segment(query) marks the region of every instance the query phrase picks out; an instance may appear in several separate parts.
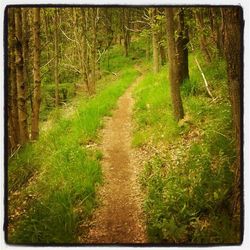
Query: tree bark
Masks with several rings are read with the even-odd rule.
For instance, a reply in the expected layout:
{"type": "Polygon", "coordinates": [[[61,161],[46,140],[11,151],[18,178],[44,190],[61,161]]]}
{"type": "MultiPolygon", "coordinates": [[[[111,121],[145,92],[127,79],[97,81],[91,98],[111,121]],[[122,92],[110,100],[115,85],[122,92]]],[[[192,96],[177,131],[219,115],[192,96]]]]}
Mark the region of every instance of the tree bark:
{"type": "Polygon", "coordinates": [[[129,10],[127,8],[123,8],[123,12],[121,13],[123,13],[122,26],[123,30],[124,46],[125,56],[128,57],[129,53],[130,38],[130,34],[128,29],[129,27],[129,10]]]}
{"type": "Polygon", "coordinates": [[[96,64],[97,44],[97,21],[98,9],[96,8],[92,8],[91,15],[91,27],[92,35],[91,39],[92,43],[91,48],[91,53],[90,57],[91,61],[90,63],[91,69],[91,75],[90,79],[91,79],[90,89],[91,94],[93,94],[95,93],[96,83],[96,64]]]}
{"type": "Polygon", "coordinates": [[[9,138],[11,135],[12,146],[10,147],[14,150],[18,143],[19,143],[20,137],[19,121],[18,114],[17,90],[16,72],[15,61],[15,17],[14,8],[10,8],[9,10],[8,8],[8,39],[9,37],[8,44],[9,42],[8,51],[8,117],[10,124],[10,130],[8,130],[9,138]]]}
{"type": "Polygon", "coordinates": [[[14,97],[13,92],[13,88],[16,88],[15,67],[14,43],[14,34],[15,30],[14,21],[14,9],[12,9],[14,8],[8,9],[8,60],[8,107],[7,105],[8,113],[8,154],[9,156],[16,147],[18,143],[18,139],[16,135],[17,130],[19,130],[18,123],[18,119],[16,124],[18,128],[15,128],[14,119],[14,112],[13,99],[17,100],[16,99],[16,94],[14,97]]]}
{"type": "Polygon", "coordinates": [[[181,8],[178,14],[178,33],[177,46],[179,58],[179,60],[181,63],[182,68],[181,73],[181,82],[185,81],[183,80],[189,79],[189,75],[188,58],[188,47],[187,47],[189,40],[188,32],[188,28],[186,24],[185,25],[184,14],[184,10],[185,9],[181,8]]]}
{"type": "Polygon", "coordinates": [[[151,48],[150,44],[151,46],[150,41],[151,40],[149,36],[147,36],[146,39],[146,60],[148,61],[150,58],[150,46],[151,48]]]}
{"type": "Polygon", "coordinates": [[[40,9],[38,8],[34,8],[33,11],[33,16],[34,20],[33,25],[33,32],[34,46],[33,57],[34,77],[34,81],[33,102],[32,116],[31,125],[31,138],[32,140],[36,140],[39,136],[39,117],[41,98],[41,86],[40,65],[40,59],[41,55],[40,42],[40,9]]]}
{"type": "Polygon", "coordinates": [[[229,93],[231,104],[233,122],[235,138],[237,159],[234,165],[235,181],[234,185],[233,200],[233,211],[234,215],[239,214],[240,210],[240,188],[241,184],[240,179],[241,171],[240,167],[241,159],[241,123],[242,119],[241,114],[241,101],[242,75],[242,56],[241,52],[242,46],[242,35],[241,31],[242,13],[241,8],[237,7],[235,8],[223,8],[224,22],[225,26],[224,51],[227,63],[227,71],[228,81],[229,93]]]}
{"type": "Polygon", "coordinates": [[[219,8],[211,8],[211,13],[213,21],[213,30],[215,38],[215,40],[217,51],[217,55],[220,57],[222,57],[223,53],[223,43],[222,39],[223,35],[221,28],[222,21],[222,17],[221,12],[219,8]]]}
{"type": "Polygon", "coordinates": [[[171,95],[174,114],[174,116],[177,121],[183,118],[184,117],[184,113],[181,96],[180,92],[181,78],[181,71],[182,69],[181,64],[178,59],[177,44],[175,40],[175,32],[177,29],[174,19],[174,14],[176,11],[172,8],[167,8],[166,10],[167,22],[168,48],[169,68],[169,78],[171,90],[171,95]]]}
{"type": "Polygon", "coordinates": [[[160,72],[159,71],[159,47],[158,36],[158,32],[156,24],[156,20],[157,10],[156,8],[152,8],[151,11],[151,21],[152,37],[153,55],[153,69],[154,73],[160,72]]]}
{"type": "Polygon", "coordinates": [[[58,39],[58,9],[55,9],[54,12],[55,13],[54,20],[54,55],[55,58],[54,63],[54,72],[55,90],[55,105],[58,106],[59,106],[59,81],[58,64],[58,56],[59,52],[58,39]]]}
{"type": "Polygon", "coordinates": [[[200,32],[199,41],[200,39],[200,46],[201,50],[203,53],[206,59],[206,61],[210,63],[212,61],[211,58],[210,51],[209,53],[207,41],[204,31],[204,23],[202,10],[198,9],[196,10],[195,11],[195,16],[197,25],[200,32]]]}
{"type": "Polygon", "coordinates": [[[20,140],[21,144],[23,144],[27,142],[29,138],[28,128],[28,124],[27,119],[28,121],[27,104],[26,102],[27,98],[26,94],[27,92],[27,88],[26,83],[24,78],[23,51],[22,29],[22,19],[21,8],[16,8],[15,11],[15,26],[16,46],[16,77],[17,83],[18,105],[19,120],[20,136],[20,140]]]}
{"type": "Polygon", "coordinates": [[[159,46],[160,48],[159,47],[160,53],[161,65],[163,66],[166,62],[166,55],[165,48],[163,46],[159,46]]]}
{"type": "Polygon", "coordinates": [[[22,24],[23,44],[23,50],[24,70],[24,79],[27,84],[27,90],[28,98],[30,102],[30,108],[32,111],[32,93],[33,91],[31,86],[31,82],[30,75],[32,74],[30,62],[30,55],[29,51],[31,46],[31,41],[30,36],[31,36],[30,32],[29,17],[29,9],[25,8],[23,9],[22,10],[22,24]]]}

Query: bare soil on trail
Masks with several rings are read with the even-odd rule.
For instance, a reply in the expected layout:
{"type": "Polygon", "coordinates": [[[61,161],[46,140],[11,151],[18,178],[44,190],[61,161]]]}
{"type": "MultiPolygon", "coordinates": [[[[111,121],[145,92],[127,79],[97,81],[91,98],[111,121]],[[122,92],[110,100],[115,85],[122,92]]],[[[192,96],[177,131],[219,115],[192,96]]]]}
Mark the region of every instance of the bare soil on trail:
{"type": "Polygon", "coordinates": [[[128,88],[124,95],[119,98],[117,107],[114,111],[112,117],[106,118],[105,125],[103,131],[102,143],[101,148],[104,154],[102,162],[102,169],[104,177],[104,182],[98,192],[99,207],[94,212],[93,216],[88,226],[88,233],[79,240],[83,243],[95,244],[110,243],[108,244],[122,243],[147,243],[145,224],[142,211],[142,195],[139,188],[138,177],[140,170],[135,152],[131,147],[132,129],[132,113],[133,103],[132,92],[135,85],[142,80],[143,76],[139,76],[135,82],[128,88]]]}

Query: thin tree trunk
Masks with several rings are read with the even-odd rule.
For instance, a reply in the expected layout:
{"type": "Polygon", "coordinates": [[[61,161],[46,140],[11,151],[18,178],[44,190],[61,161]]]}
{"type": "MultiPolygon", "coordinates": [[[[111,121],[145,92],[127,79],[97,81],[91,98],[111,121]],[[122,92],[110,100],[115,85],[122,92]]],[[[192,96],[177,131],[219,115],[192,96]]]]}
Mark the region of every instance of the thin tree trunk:
{"type": "Polygon", "coordinates": [[[98,9],[94,8],[92,8],[92,13],[91,11],[92,16],[91,17],[92,39],[91,56],[91,94],[93,94],[95,93],[96,77],[96,53],[97,53],[96,49],[97,45],[96,46],[97,40],[97,15],[98,9]]]}
{"type": "Polygon", "coordinates": [[[40,49],[40,10],[39,8],[35,8],[33,9],[34,21],[33,25],[34,47],[33,57],[34,59],[33,63],[34,69],[34,82],[33,103],[32,115],[31,126],[31,138],[32,140],[36,140],[38,138],[39,134],[39,117],[41,98],[41,88],[40,63],[41,52],[40,49]]]}
{"type": "Polygon", "coordinates": [[[159,40],[159,45],[160,61],[160,65],[162,65],[162,67],[165,63],[166,65],[167,57],[167,52],[165,46],[162,42],[165,41],[166,35],[166,26],[162,25],[160,25],[159,40]]]}
{"type": "Polygon", "coordinates": [[[22,17],[23,25],[22,23],[23,42],[23,50],[24,70],[24,79],[27,84],[27,94],[28,96],[27,103],[29,99],[29,108],[32,112],[33,105],[32,107],[32,94],[33,90],[31,84],[31,79],[30,75],[31,75],[30,55],[29,50],[31,46],[31,41],[30,36],[31,36],[30,32],[29,15],[29,11],[27,8],[23,8],[22,11],[22,17]]]}
{"type": "MultiPolygon", "coordinates": [[[[49,28],[50,25],[49,24],[50,22],[48,14],[47,9],[43,9],[43,10],[42,14],[43,13],[42,17],[44,17],[41,19],[44,19],[44,26],[45,36],[46,42],[44,43],[49,44],[51,40],[51,32],[49,28]]],[[[48,44],[48,49],[46,51],[46,56],[47,60],[46,60],[47,62],[51,60],[52,57],[53,59],[53,48],[52,51],[52,56],[51,54],[51,50],[49,45],[48,44]]],[[[48,75],[49,75],[53,74],[51,72],[51,67],[48,67],[47,72],[48,70],[48,75]]]]}
{"type": "Polygon", "coordinates": [[[150,37],[147,36],[146,39],[146,60],[148,61],[150,58],[150,37]]]}
{"type": "Polygon", "coordinates": [[[154,73],[160,72],[159,71],[159,48],[158,37],[158,33],[156,25],[156,20],[157,10],[156,8],[152,8],[151,11],[151,21],[152,37],[153,55],[153,69],[154,73]]]}
{"type": "Polygon", "coordinates": [[[168,46],[169,69],[169,78],[171,90],[171,95],[174,114],[174,116],[177,121],[183,118],[184,117],[184,113],[181,96],[180,92],[181,78],[181,65],[179,61],[178,60],[177,45],[175,40],[175,36],[176,26],[174,20],[174,14],[175,12],[173,8],[166,8],[167,24],[168,46]]]}
{"type": "Polygon", "coordinates": [[[55,12],[54,21],[54,56],[55,57],[54,64],[54,72],[55,90],[55,105],[58,106],[59,106],[59,81],[58,64],[58,56],[59,52],[58,39],[58,9],[55,9],[54,14],[55,12]]]}
{"type": "Polygon", "coordinates": [[[211,13],[213,21],[213,30],[215,38],[215,40],[217,51],[217,55],[220,57],[222,57],[223,53],[223,48],[222,39],[223,33],[222,35],[221,29],[222,17],[221,12],[219,8],[211,8],[211,13]],[[219,16],[220,18],[217,17],[219,16]]]}
{"type": "Polygon", "coordinates": [[[188,45],[189,41],[188,28],[186,24],[185,23],[184,13],[184,9],[181,9],[179,13],[179,32],[180,42],[179,55],[181,54],[183,56],[180,59],[182,63],[182,82],[187,79],[189,79],[189,75],[188,56],[188,45]]]}
{"type": "Polygon", "coordinates": [[[166,52],[164,47],[160,45],[159,44],[160,57],[161,61],[160,59],[161,63],[162,67],[166,62],[166,52]]]}
{"type": "Polygon", "coordinates": [[[20,134],[19,123],[18,112],[17,91],[16,71],[15,58],[15,17],[14,8],[10,8],[8,14],[9,26],[8,26],[9,48],[8,54],[9,70],[8,80],[9,88],[9,93],[8,100],[9,106],[8,116],[10,117],[12,125],[11,126],[13,130],[13,135],[11,135],[16,144],[14,147],[19,143],[20,139],[20,134]]]}
{"type": "Polygon", "coordinates": [[[129,25],[129,14],[128,12],[129,10],[125,8],[123,8],[123,17],[122,22],[123,32],[124,44],[125,56],[128,57],[129,53],[129,48],[130,38],[129,29],[128,31],[129,25]]]}
{"type": "Polygon", "coordinates": [[[240,166],[241,160],[241,130],[240,132],[242,118],[241,115],[241,99],[242,77],[242,57],[241,52],[242,36],[241,31],[242,14],[241,10],[238,6],[237,8],[223,8],[223,12],[225,24],[225,36],[224,40],[226,61],[227,61],[227,71],[228,81],[229,93],[231,104],[233,121],[235,136],[237,158],[234,165],[235,180],[234,184],[233,201],[233,214],[237,216],[240,212],[240,190],[241,184],[240,180],[241,172],[240,166]]]}
{"type": "Polygon", "coordinates": [[[200,33],[201,33],[199,37],[201,50],[203,53],[208,63],[209,62],[210,64],[211,60],[211,56],[209,51],[208,48],[207,40],[204,31],[204,23],[202,10],[198,10],[200,9],[196,10],[195,11],[195,16],[198,28],[199,28],[200,33]]]}
{"type": "Polygon", "coordinates": [[[160,72],[159,71],[159,52],[158,41],[156,32],[153,32],[152,36],[153,52],[153,69],[154,73],[160,72]]]}
{"type": "Polygon", "coordinates": [[[20,140],[21,144],[23,144],[27,142],[29,138],[28,128],[28,124],[27,120],[28,120],[27,106],[26,102],[27,96],[26,97],[27,88],[26,84],[27,84],[24,79],[24,75],[23,54],[23,50],[22,29],[22,18],[21,9],[16,7],[15,12],[15,35],[17,40],[16,43],[16,76],[17,84],[18,104],[19,120],[20,136],[20,140]]]}
{"type": "Polygon", "coordinates": [[[13,27],[14,16],[13,15],[13,9],[9,9],[8,12],[8,21],[9,19],[8,26],[8,76],[8,103],[7,107],[8,111],[8,155],[10,155],[15,149],[17,145],[17,140],[14,125],[12,113],[13,114],[12,108],[13,110],[12,101],[13,95],[12,91],[12,87],[13,75],[15,73],[14,68],[15,67],[14,63],[14,59],[13,48],[14,48],[13,43],[13,37],[14,39],[13,32],[14,32],[13,27]]]}
{"type": "Polygon", "coordinates": [[[89,64],[88,55],[87,40],[86,36],[87,30],[86,24],[87,25],[88,14],[84,8],[81,11],[82,21],[82,67],[83,65],[82,72],[83,76],[82,74],[83,81],[86,86],[86,88],[89,95],[90,93],[90,89],[89,74],[89,64]]]}

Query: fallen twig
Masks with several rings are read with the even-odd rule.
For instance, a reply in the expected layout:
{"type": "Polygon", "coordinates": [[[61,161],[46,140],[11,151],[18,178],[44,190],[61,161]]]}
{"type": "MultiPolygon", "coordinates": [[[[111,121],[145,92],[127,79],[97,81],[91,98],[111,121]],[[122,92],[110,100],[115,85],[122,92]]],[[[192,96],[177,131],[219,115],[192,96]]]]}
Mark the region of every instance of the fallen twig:
{"type": "MultiPolygon", "coordinates": [[[[206,89],[210,97],[214,100],[214,98],[210,90],[209,91],[208,83],[204,74],[198,61],[195,55],[194,54],[195,61],[198,67],[199,71],[200,71],[205,84],[206,89]]],[[[191,48],[193,52],[194,50],[192,43],[190,42],[191,48]]]]}
{"type": "Polygon", "coordinates": [[[11,155],[9,158],[10,159],[18,152],[21,147],[20,143],[17,148],[11,155]]]}

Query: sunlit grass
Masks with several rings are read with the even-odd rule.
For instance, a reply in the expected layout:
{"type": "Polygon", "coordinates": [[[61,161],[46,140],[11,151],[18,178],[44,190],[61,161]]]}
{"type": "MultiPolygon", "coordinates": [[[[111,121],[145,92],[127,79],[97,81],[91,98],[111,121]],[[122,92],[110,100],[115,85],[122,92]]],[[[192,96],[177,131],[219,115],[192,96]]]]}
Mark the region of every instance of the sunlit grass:
{"type": "Polygon", "coordinates": [[[186,115],[183,121],[175,122],[173,116],[167,70],[164,66],[158,74],[148,72],[144,80],[137,87],[134,92],[135,102],[134,118],[136,123],[133,139],[133,145],[139,147],[145,144],[158,149],[157,154],[145,165],[141,178],[141,184],[146,193],[144,208],[146,214],[148,234],[151,242],[172,243],[198,243],[202,244],[215,243],[238,243],[240,238],[240,230],[237,221],[232,220],[229,209],[231,201],[230,197],[232,189],[233,175],[231,168],[235,157],[230,108],[227,92],[226,75],[224,62],[215,61],[212,65],[208,65],[198,56],[211,90],[216,99],[212,100],[208,95],[201,75],[195,63],[193,53],[190,57],[190,79],[184,83],[181,88],[184,110],[186,115]],[[161,150],[162,143],[168,150],[161,150]]]}
{"type": "MultiPolygon", "coordinates": [[[[9,191],[12,192],[17,190],[21,193],[16,197],[26,200],[26,211],[19,219],[16,223],[15,229],[9,236],[9,243],[70,243],[77,242],[77,232],[79,224],[89,216],[95,204],[95,197],[96,187],[101,181],[102,177],[101,173],[100,160],[102,156],[101,152],[97,150],[88,150],[85,146],[91,141],[96,141],[98,138],[98,132],[102,125],[102,118],[110,114],[110,110],[115,107],[118,98],[135,79],[137,75],[137,71],[130,67],[120,73],[120,78],[103,89],[95,96],[89,99],[82,99],[71,118],[66,118],[55,112],[55,118],[49,131],[44,132],[36,143],[29,144],[25,147],[14,157],[10,160],[8,168],[9,180],[9,191]],[[26,183],[29,179],[37,171],[34,182],[26,183]]],[[[13,200],[9,203],[10,214],[15,212],[15,205],[23,205],[13,200]]]]}
{"type": "Polygon", "coordinates": [[[134,132],[133,143],[134,146],[141,146],[149,140],[157,141],[161,140],[166,141],[173,139],[173,137],[177,136],[179,131],[177,124],[172,115],[172,106],[170,98],[170,93],[169,86],[167,80],[168,73],[166,67],[163,67],[159,74],[155,75],[151,72],[147,73],[144,79],[136,88],[134,92],[134,96],[136,100],[134,111],[134,118],[136,122],[136,128],[134,132]]]}

